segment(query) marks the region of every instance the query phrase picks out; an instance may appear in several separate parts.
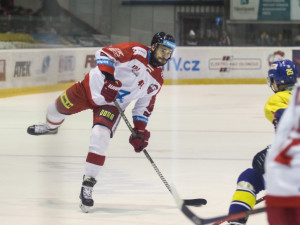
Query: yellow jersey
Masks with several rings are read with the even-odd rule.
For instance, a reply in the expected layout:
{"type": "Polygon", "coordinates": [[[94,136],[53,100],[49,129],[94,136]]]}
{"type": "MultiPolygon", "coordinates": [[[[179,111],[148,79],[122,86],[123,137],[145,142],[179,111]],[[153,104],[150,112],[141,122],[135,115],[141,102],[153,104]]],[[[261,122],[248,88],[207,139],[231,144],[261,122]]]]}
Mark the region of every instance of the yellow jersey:
{"type": "Polygon", "coordinates": [[[274,117],[274,113],[279,109],[286,109],[289,103],[292,91],[294,87],[293,85],[293,87],[289,87],[283,91],[278,92],[271,96],[267,101],[264,108],[265,115],[268,120],[272,123],[273,123],[274,117]]]}

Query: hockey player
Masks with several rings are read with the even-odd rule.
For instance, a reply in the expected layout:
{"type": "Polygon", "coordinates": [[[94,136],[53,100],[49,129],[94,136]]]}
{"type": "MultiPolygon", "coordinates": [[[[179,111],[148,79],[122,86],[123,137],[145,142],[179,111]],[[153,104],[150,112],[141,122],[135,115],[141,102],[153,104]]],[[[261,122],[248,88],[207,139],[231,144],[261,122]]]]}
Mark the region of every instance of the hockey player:
{"type": "Polygon", "coordinates": [[[300,225],[300,103],[299,99],[300,95],[300,84],[298,83],[293,94],[291,101],[280,121],[272,146],[268,152],[266,159],[266,171],[265,175],[266,185],[266,200],[268,220],[270,225],[300,225]]]}
{"type": "MultiPolygon", "coordinates": [[[[267,101],[264,108],[266,118],[273,124],[276,132],[278,123],[284,111],[288,105],[294,85],[297,81],[298,74],[294,63],[290,60],[279,61],[273,62],[268,72],[268,84],[275,93],[267,101]]],[[[264,163],[267,152],[270,146],[267,146],[266,148],[255,155],[252,162],[252,168],[248,168],[239,175],[237,182],[237,187],[232,199],[229,210],[229,214],[237,213],[238,212],[252,210],[256,202],[256,195],[261,191],[265,189],[264,172],[264,163]]],[[[229,222],[230,225],[242,225],[246,224],[247,218],[243,218],[236,221],[229,222]]]]}
{"type": "Polygon", "coordinates": [[[166,64],[171,57],[176,46],[175,41],[172,35],[162,32],[158,32],[153,36],[150,48],[138,43],[123,43],[105,47],[95,53],[97,63],[97,67],[91,69],[82,81],[76,83],[59,96],[56,100],[48,106],[46,116],[46,122],[42,124],[28,127],[27,132],[32,135],[39,135],[56,134],[59,128],[67,116],[89,109],[93,110],[93,126],[91,132],[89,150],[86,160],[85,169],[80,195],[81,202],[80,206],[83,212],[88,212],[94,204],[92,196],[93,187],[97,183],[96,178],[105,162],[105,153],[108,148],[110,139],[113,135],[120,120],[120,114],[112,101],[116,100],[124,111],[131,101],[137,100],[132,112],[134,127],[137,137],[130,136],[129,141],[136,152],[142,151],[148,144],[150,133],[146,128],[149,117],[152,113],[157,95],[161,89],[163,82],[162,66],[166,64]]]}

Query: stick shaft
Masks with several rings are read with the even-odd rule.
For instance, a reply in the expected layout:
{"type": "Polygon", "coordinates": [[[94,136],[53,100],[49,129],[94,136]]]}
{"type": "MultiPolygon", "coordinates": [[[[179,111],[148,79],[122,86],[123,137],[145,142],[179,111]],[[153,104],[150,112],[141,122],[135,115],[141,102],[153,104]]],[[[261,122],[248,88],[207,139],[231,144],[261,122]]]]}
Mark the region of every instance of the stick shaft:
{"type": "MultiPolygon", "coordinates": [[[[171,193],[172,193],[171,187],[170,186],[167,181],[162,174],[158,168],[149,154],[146,149],[142,150],[146,157],[149,161],[156,172],[159,176],[161,180],[162,180],[164,184],[171,193]]],[[[133,136],[137,136],[137,135],[133,129],[133,128],[127,118],[119,104],[115,99],[114,103],[118,110],[121,116],[125,122],[133,136]]]]}
{"type": "MultiPolygon", "coordinates": [[[[146,149],[143,149],[143,152],[151,164],[155,171],[158,175],[166,187],[173,196],[171,187],[158,168],[149,154],[146,149]]],[[[127,118],[119,104],[115,99],[114,103],[120,114],[130,131],[132,135],[136,137],[137,135],[127,118]]],[[[199,206],[207,204],[205,199],[191,199],[189,200],[184,200],[184,204],[194,206],[199,206]]]]}

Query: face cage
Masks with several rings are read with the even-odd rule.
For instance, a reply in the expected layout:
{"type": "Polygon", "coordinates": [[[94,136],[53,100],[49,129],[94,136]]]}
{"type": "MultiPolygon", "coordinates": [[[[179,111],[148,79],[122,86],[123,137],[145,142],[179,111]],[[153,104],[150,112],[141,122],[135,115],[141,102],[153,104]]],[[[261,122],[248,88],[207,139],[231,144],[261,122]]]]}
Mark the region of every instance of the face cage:
{"type": "Polygon", "coordinates": [[[266,79],[267,79],[267,83],[270,88],[271,88],[274,93],[278,92],[274,89],[273,85],[274,79],[275,78],[272,78],[268,76],[266,79]]]}

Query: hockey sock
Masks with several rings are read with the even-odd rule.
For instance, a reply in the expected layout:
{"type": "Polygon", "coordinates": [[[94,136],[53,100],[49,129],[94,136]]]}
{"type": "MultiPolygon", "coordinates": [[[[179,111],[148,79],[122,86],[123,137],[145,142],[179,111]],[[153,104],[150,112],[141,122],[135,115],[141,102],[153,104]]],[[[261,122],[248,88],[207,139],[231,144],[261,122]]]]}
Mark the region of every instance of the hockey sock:
{"type": "Polygon", "coordinates": [[[256,202],[256,196],[259,192],[265,189],[263,176],[260,173],[253,169],[248,169],[243,172],[240,175],[237,182],[237,188],[232,199],[232,201],[229,210],[229,214],[231,214],[243,211],[247,211],[253,209],[254,206],[256,202]]]}
{"type": "Polygon", "coordinates": [[[92,129],[90,140],[89,152],[86,159],[85,174],[87,176],[96,178],[105,162],[105,153],[107,150],[109,145],[110,137],[110,131],[107,127],[100,125],[95,125],[92,129]]]}
{"type": "Polygon", "coordinates": [[[68,116],[60,113],[59,113],[55,105],[55,103],[50,103],[47,108],[46,125],[48,129],[53,129],[57,128],[62,124],[64,120],[64,119],[68,116]]]}

